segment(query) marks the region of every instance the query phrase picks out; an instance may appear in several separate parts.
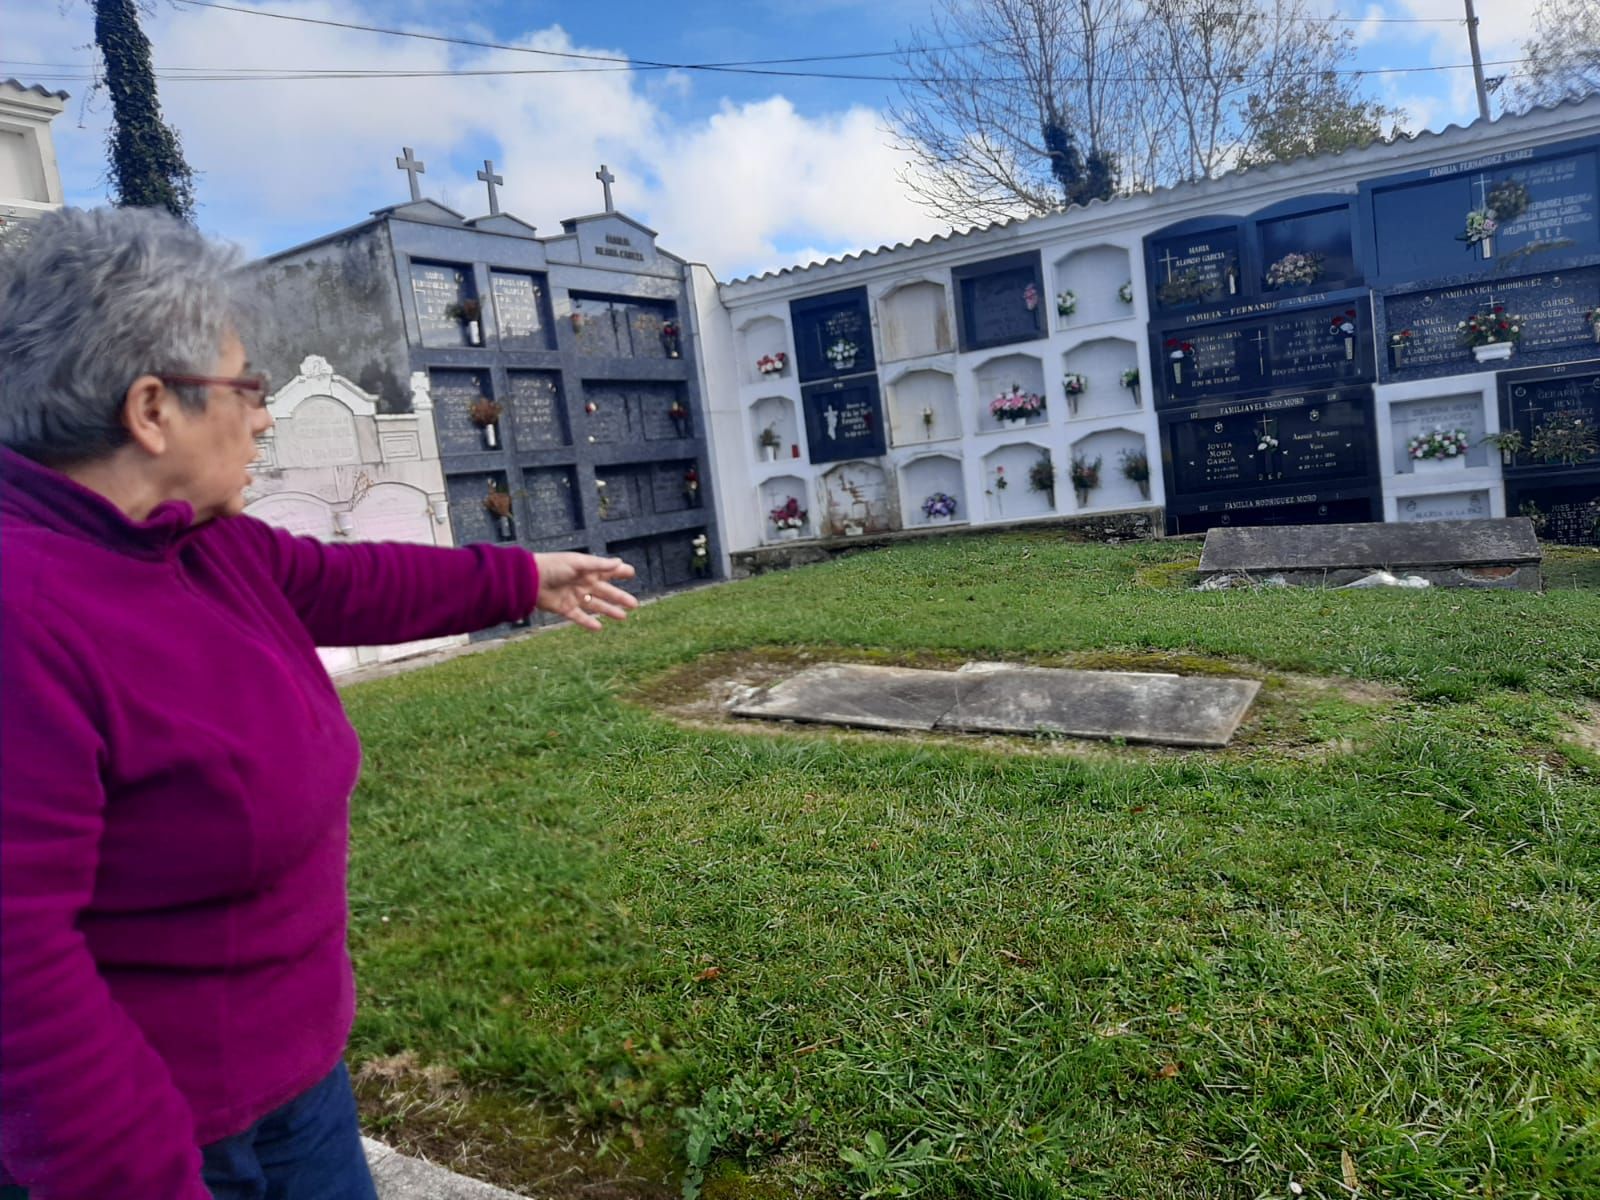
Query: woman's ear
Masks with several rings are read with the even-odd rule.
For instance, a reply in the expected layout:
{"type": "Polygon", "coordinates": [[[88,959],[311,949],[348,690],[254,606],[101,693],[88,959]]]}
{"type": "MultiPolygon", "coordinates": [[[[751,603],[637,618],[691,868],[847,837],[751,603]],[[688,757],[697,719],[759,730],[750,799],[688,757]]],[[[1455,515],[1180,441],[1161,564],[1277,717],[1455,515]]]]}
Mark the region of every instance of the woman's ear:
{"type": "Polygon", "coordinates": [[[160,455],[166,450],[173,396],[158,377],[146,374],[136,378],[126,392],[122,409],[122,422],[134,443],[150,455],[160,455]]]}

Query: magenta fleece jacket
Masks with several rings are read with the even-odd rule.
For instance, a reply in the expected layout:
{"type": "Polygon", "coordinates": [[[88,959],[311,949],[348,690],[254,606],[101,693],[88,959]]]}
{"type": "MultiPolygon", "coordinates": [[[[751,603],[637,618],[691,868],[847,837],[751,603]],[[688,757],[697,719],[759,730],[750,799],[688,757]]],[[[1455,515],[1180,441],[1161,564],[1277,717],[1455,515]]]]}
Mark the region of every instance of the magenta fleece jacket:
{"type": "Polygon", "coordinates": [[[360,760],[359,743],[314,647],[392,643],[470,631],[529,614],[539,585],[532,555],[510,547],[435,548],[397,544],[322,544],[241,516],[192,526],[189,506],[170,501],[139,523],[65,477],[0,448],[0,1165],[37,1200],[210,1200],[199,1176],[199,1145],[236,1133],[320,1080],[339,1061],[353,1017],[353,975],[346,951],[348,810],[360,760]]]}

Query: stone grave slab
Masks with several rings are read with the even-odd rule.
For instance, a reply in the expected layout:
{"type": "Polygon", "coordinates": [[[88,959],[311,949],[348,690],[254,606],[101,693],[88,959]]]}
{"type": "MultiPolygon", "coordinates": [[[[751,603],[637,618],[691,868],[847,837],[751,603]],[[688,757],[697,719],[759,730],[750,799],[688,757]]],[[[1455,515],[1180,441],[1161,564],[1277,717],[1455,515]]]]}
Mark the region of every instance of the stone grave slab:
{"type": "Polygon", "coordinates": [[[1216,527],[1208,531],[1200,564],[1201,583],[1222,575],[1277,576],[1292,586],[1343,586],[1381,570],[1420,576],[1435,586],[1538,590],[1541,586],[1541,553],[1530,520],[1520,517],[1502,519],[1248,527],[1216,527]]]}
{"type": "Polygon", "coordinates": [[[954,672],[824,663],[781,681],[731,708],[734,716],[815,722],[878,729],[1060,735],[1184,746],[1226,746],[1259,690],[1258,681],[1164,674],[1021,667],[1000,663],[974,663],[954,672]]]}
{"type": "Polygon", "coordinates": [[[940,718],[960,702],[960,688],[973,686],[957,672],[844,664],[823,664],[806,669],[765,689],[759,697],[731,709],[735,716],[803,721],[869,728],[931,732],[940,718]]]}

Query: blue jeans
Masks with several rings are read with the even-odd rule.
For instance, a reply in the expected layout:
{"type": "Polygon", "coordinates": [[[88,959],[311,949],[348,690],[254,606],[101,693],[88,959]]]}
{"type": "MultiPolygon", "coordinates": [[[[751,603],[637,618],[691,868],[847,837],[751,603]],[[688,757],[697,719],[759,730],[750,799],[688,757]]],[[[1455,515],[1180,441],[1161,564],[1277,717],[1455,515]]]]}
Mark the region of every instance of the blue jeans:
{"type": "MultiPolygon", "coordinates": [[[[202,1179],[217,1200],[378,1200],[360,1140],[354,1096],[346,1068],[342,1062],[318,1084],[272,1112],[240,1134],[203,1146],[202,1179]]],[[[0,1200],[27,1200],[25,1189],[0,1186],[0,1200]]]]}

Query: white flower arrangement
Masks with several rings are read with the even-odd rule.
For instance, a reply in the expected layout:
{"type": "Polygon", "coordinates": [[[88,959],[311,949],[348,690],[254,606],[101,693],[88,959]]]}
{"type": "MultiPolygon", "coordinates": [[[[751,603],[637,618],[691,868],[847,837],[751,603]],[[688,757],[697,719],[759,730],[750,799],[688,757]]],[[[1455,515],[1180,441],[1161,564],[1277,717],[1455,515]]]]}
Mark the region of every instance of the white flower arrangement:
{"type": "Polygon", "coordinates": [[[1058,316],[1063,317],[1069,317],[1075,312],[1077,301],[1075,293],[1070,290],[1063,290],[1057,294],[1056,305],[1058,316]]]}
{"type": "Polygon", "coordinates": [[[1408,439],[1407,448],[1408,457],[1413,460],[1445,460],[1466,454],[1470,443],[1466,432],[1459,429],[1446,430],[1437,426],[1429,432],[1415,435],[1408,439]]]}
{"type": "Polygon", "coordinates": [[[859,351],[857,344],[845,338],[841,337],[828,347],[825,353],[830,362],[836,370],[843,370],[852,365],[859,351]]]}
{"type": "Polygon", "coordinates": [[[1133,281],[1129,280],[1118,288],[1118,298],[1122,303],[1131,305],[1134,301],[1133,281]]]}

